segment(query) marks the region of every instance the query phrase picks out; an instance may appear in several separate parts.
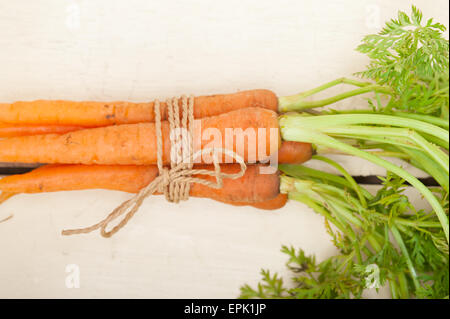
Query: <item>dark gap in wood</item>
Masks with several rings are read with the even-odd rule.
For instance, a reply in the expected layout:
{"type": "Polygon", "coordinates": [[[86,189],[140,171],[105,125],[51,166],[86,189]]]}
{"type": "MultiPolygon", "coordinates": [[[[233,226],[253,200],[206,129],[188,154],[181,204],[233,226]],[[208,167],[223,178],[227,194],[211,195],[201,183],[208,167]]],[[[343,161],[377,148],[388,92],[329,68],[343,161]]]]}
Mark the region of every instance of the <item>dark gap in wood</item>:
{"type": "MultiPolygon", "coordinates": [[[[380,178],[379,180],[377,176],[372,175],[370,176],[353,176],[353,177],[358,184],[376,185],[380,185],[381,183],[380,178]]],[[[428,178],[419,178],[420,181],[426,186],[431,187],[440,186],[436,181],[435,179],[431,177],[426,177],[428,178]]],[[[405,182],[406,185],[410,185],[406,180],[405,182]]]]}
{"type": "Polygon", "coordinates": [[[43,164],[31,163],[10,163],[0,162],[0,175],[8,175],[23,174],[29,172],[34,169],[42,165],[43,164]]]}
{"type": "MultiPolygon", "coordinates": [[[[31,167],[4,167],[0,166],[0,175],[8,175],[23,174],[29,172],[37,166],[31,167]]],[[[358,184],[375,185],[380,185],[381,183],[377,176],[372,175],[370,176],[355,176],[353,177],[358,184]]],[[[425,186],[431,187],[440,186],[431,176],[427,178],[418,178],[425,186]]],[[[410,185],[406,181],[405,184],[410,185]]]]}
{"type": "Polygon", "coordinates": [[[35,168],[23,167],[0,167],[0,175],[8,175],[23,174],[29,172],[35,168]]]}

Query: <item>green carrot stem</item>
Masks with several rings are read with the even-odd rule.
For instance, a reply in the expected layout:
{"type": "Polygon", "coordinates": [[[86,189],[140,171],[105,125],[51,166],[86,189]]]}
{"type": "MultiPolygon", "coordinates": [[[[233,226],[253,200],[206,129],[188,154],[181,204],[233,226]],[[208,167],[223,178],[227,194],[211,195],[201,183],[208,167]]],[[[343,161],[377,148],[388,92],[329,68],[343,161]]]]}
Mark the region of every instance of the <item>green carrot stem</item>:
{"type": "Polygon", "coordinates": [[[372,213],[377,216],[377,217],[386,221],[390,220],[391,221],[396,224],[404,225],[407,226],[415,228],[421,227],[436,228],[440,228],[441,226],[439,222],[428,221],[412,220],[406,219],[399,217],[391,217],[375,212],[372,213]]]}
{"type": "Polygon", "coordinates": [[[389,281],[389,285],[392,299],[399,299],[398,289],[397,284],[394,280],[390,279],[389,281]]]}
{"type": "Polygon", "coordinates": [[[328,220],[332,222],[339,230],[353,240],[355,240],[354,234],[352,234],[348,233],[347,229],[342,223],[337,220],[332,216],[324,209],[319,205],[312,200],[307,196],[301,194],[294,191],[288,193],[289,198],[303,203],[307,205],[313,209],[315,211],[323,216],[328,220]]]}
{"type": "Polygon", "coordinates": [[[389,88],[374,84],[370,85],[360,87],[360,88],[345,92],[332,97],[320,100],[314,101],[306,101],[305,97],[310,96],[302,93],[292,96],[284,97],[279,97],[279,108],[280,112],[300,111],[312,108],[321,107],[326,106],[351,97],[371,92],[377,92],[387,94],[392,94],[392,92],[389,88]]]}
{"type": "MultiPolygon", "coordinates": [[[[393,112],[386,115],[391,115],[401,117],[413,119],[425,122],[441,127],[445,129],[449,129],[449,124],[448,120],[439,117],[428,115],[419,114],[403,112],[393,112]]],[[[333,113],[338,114],[380,114],[376,111],[372,110],[340,110],[338,111],[333,111],[333,113]]]]}
{"type": "MultiPolygon", "coordinates": [[[[373,136],[382,137],[386,143],[390,143],[392,140],[387,138],[404,138],[406,143],[411,142],[416,144],[419,148],[423,150],[440,165],[443,170],[448,174],[449,172],[449,160],[448,155],[435,145],[430,143],[412,129],[394,128],[372,127],[366,127],[355,125],[350,125],[348,126],[341,126],[326,128],[321,130],[322,132],[332,136],[339,136],[344,135],[345,137],[361,134],[362,131],[365,131],[364,136],[368,139],[373,136]]],[[[394,143],[398,143],[398,140],[394,140],[394,143]]]]}
{"type": "Polygon", "coordinates": [[[420,289],[420,284],[418,280],[416,271],[410,257],[407,249],[403,241],[402,237],[400,233],[394,225],[390,225],[390,230],[398,245],[405,259],[412,279],[416,290],[420,289]]]}
{"type": "Polygon", "coordinates": [[[363,207],[367,207],[367,203],[365,198],[360,187],[349,173],[340,165],[336,162],[330,159],[324,157],[322,156],[316,155],[311,158],[313,159],[322,161],[332,166],[338,170],[349,183],[357,195],[363,206],[363,207]]]}
{"type": "Polygon", "coordinates": [[[283,109],[290,109],[292,105],[296,103],[296,101],[313,95],[340,84],[348,84],[353,85],[359,87],[363,87],[368,86],[373,84],[369,82],[363,82],[356,80],[343,77],[338,79],[337,79],[324,84],[312,89],[305,91],[301,93],[290,96],[280,97],[279,100],[279,110],[283,112],[283,109]]]}
{"type": "Polygon", "coordinates": [[[307,142],[337,149],[354,156],[360,157],[383,167],[407,181],[420,192],[433,208],[443,228],[446,238],[448,244],[449,240],[449,227],[448,218],[443,208],[437,199],[428,188],[415,177],[403,169],[379,157],[356,148],[341,142],[338,140],[324,134],[317,132],[302,125],[301,121],[289,121],[289,116],[284,116],[280,118],[281,131],[283,139],[289,141],[307,142]]]}
{"type": "Polygon", "coordinates": [[[367,151],[368,153],[382,157],[389,157],[402,159],[406,160],[410,160],[411,159],[409,155],[398,152],[380,151],[367,151]]]}
{"type": "Polygon", "coordinates": [[[401,298],[404,299],[408,299],[410,295],[409,293],[409,289],[407,280],[405,274],[406,273],[400,273],[396,276],[398,277],[399,287],[399,293],[401,298]]]}
{"type": "Polygon", "coordinates": [[[412,159],[411,164],[421,169],[430,175],[443,187],[445,191],[449,192],[450,187],[449,186],[449,175],[439,168],[429,157],[424,154],[424,152],[411,149],[407,148],[400,148],[404,153],[409,154],[412,159]]]}
{"type": "MultiPolygon", "coordinates": [[[[284,115],[280,117],[280,121],[281,126],[295,126],[301,124],[303,128],[309,128],[319,130],[336,126],[357,125],[367,124],[372,125],[389,125],[397,127],[409,128],[419,132],[423,132],[436,137],[442,140],[448,144],[449,140],[448,131],[437,126],[424,122],[418,120],[387,115],[373,114],[345,114],[331,115],[309,116],[305,117],[301,114],[293,114],[289,115],[284,115]]],[[[364,135],[364,129],[359,133],[364,135]]]]}
{"type": "MultiPolygon", "coordinates": [[[[290,176],[295,177],[301,179],[309,179],[313,178],[323,182],[334,184],[352,189],[352,184],[348,182],[345,178],[329,173],[321,171],[301,165],[289,164],[280,164],[278,167],[280,170],[290,176]]],[[[374,197],[364,188],[360,188],[361,192],[365,198],[370,199],[374,197]]]]}

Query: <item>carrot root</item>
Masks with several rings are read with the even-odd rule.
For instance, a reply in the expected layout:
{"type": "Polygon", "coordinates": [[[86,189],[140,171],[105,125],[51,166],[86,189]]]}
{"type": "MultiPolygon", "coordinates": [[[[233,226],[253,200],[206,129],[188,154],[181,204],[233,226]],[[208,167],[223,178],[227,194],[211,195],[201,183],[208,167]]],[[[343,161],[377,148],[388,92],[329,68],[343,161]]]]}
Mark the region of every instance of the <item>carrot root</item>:
{"type": "Polygon", "coordinates": [[[279,193],[275,198],[268,200],[260,202],[252,203],[250,204],[246,202],[231,202],[221,201],[221,202],[235,206],[247,206],[249,205],[259,209],[268,210],[275,210],[284,207],[287,202],[288,198],[287,194],[279,193]]]}
{"type": "MultiPolygon", "coordinates": [[[[27,136],[46,134],[61,134],[86,129],[86,127],[62,125],[49,125],[45,126],[25,125],[16,125],[0,124],[0,138],[27,136]]],[[[310,143],[297,142],[291,141],[283,141],[278,151],[278,163],[285,164],[300,164],[309,160],[313,153],[312,147],[310,143]]]]}
{"type": "MultiPolygon", "coordinates": [[[[145,122],[154,122],[154,102],[144,103],[135,103],[119,101],[111,102],[95,102],[89,101],[79,102],[59,100],[39,100],[35,101],[22,101],[9,104],[0,103],[0,122],[16,124],[38,124],[42,125],[53,124],[90,126],[102,126],[116,124],[133,124],[145,122]]],[[[195,97],[195,107],[194,114],[195,118],[200,118],[213,116],[243,108],[252,107],[264,108],[278,112],[278,98],[271,90],[249,90],[235,93],[195,97]]],[[[162,113],[162,120],[167,119],[167,108],[166,103],[161,103],[162,113]]]]}
{"type": "MultiPolygon", "coordinates": [[[[142,165],[155,164],[157,160],[156,130],[155,123],[141,123],[119,125],[81,130],[61,135],[52,134],[18,137],[0,140],[0,161],[7,162],[41,163],[94,164],[142,165]]],[[[273,152],[278,150],[281,143],[281,139],[278,129],[278,118],[277,113],[266,109],[256,108],[246,108],[194,121],[194,152],[209,147],[225,148],[238,154],[247,162],[263,161],[268,159],[273,152]],[[253,132],[255,140],[251,142],[234,138],[232,146],[226,138],[231,128],[244,132],[248,131],[253,132]],[[219,135],[218,141],[214,136],[208,136],[208,132],[213,132],[219,135]],[[276,134],[270,134],[275,129],[276,134]]],[[[171,148],[169,123],[163,120],[162,125],[163,147],[163,163],[169,163],[171,148]]]]}
{"type": "MultiPolygon", "coordinates": [[[[5,193],[34,193],[92,189],[105,189],[136,193],[155,179],[158,175],[158,168],[154,165],[147,166],[119,165],[45,165],[25,174],[8,176],[0,180],[0,190],[5,193]]],[[[279,179],[278,172],[271,174],[260,174],[259,170],[264,165],[248,165],[245,175],[238,179],[224,179],[222,188],[217,189],[195,183],[191,185],[190,196],[197,197],[211,198],[221,201],[255,203],[274,199],[279,193],[279,179]]],[[[239,164],[223,164],[220,169],[225,173],[237,173],[240,169],[239,164]]],[[[214,176],[198,176],[194,176],[215,182],[214,176]]],[[[213,169],[212,165],[199,165],[195,168],[208,169],[213,169]]]]}
{"type": "Polygon", "coordinates": [[[279,150],[278,151],[278,163],[285,164],[300,164],[310,160],[313,154],[313,150],[312,145],[308,143],[289,141],[283,141],[279,150]]]}
{"type": "Polygon", "coordinates": [[[74,125],[28,125],[8,124],[0,123],[0,138],[7,138],[24,136],[28,136],[46,134],[62,134],[83,129],[87,128],[85,127],[74,125]]]}

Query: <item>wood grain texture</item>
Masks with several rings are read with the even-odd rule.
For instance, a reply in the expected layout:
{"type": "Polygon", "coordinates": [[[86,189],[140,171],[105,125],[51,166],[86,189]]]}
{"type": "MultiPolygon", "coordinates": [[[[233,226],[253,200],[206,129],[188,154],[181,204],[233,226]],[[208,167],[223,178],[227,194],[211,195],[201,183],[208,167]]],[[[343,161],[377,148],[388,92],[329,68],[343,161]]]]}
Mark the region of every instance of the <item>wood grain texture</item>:
{"type": "MultiPolygon", "coordinates": [[[[114,100],[145,101],[182,94],[212,94],[259,88],[271,89],[280,95],[292,94],[362,69],[368,60],[354,50],[363,35],[376,32],[385,20],[393,17],[398,9],[409,10],[412,2],[424,11],[424,15],[445,23],[448,19],[448,2],[444,0],[360,1],[347,0],[313,1],[264,0],[192,1],[135,0],[121,1],[54,0],[18,1],[0,0],[0,102],[41,99],[114,100]]],[[[248,207],[233,207],[202,199],[192,199],[177,206],[166,202],[161,198],[148,199],[130,224],[115,237],[106,240],[95,234],[65,238],[60,236],[61,229],[88,225],[101,219],[130,195],[117,192],[93,190],[87,191],[17,196],[0,206],[0,219],[12,214],[13,218],[0,225],[0,298],[26,297],[37,298],[47,297],[226,298],[237,297],[242,283],[257,284],[260,267],[278,271],[288,279],[284,265],[286,258],[279,251],[282,244],[300,247],[322,259],[336,252],[324,228],[322,219],[302,204],[292,202],[277,212],[264,212],[248,207]],[[80,273],[80,288],[66,288],[66,281],[72,271],[71,264],[78,265],[80,273]]],[[[384,173],[350,159],[341,159],[345,165],[357,170],[356,175],[384,173]]],[[[357,107],[362,98],[356,102],[341,102],[338,107],[357,107]]]]}

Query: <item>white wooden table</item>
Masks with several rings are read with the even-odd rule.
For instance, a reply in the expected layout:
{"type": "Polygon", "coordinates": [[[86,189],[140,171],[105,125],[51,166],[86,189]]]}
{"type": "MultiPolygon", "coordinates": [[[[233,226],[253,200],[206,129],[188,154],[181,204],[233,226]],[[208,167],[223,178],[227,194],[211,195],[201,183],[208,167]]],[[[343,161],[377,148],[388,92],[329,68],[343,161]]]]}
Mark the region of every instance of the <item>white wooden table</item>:
{"type": "MultiPolygon", "coordinates": [[[[375,32],[400,9],[409,11],[413,2],[428,16],[444,23],[448,20],[448,2],[444,0],[384,1],[274,1],[266,0],[190,1],[136,0],[118,1],[56,0],[16,1],[0,0],[0,102],[40,99],[108,100],[143,101],[186,93],[199,94],[225,93],[254,88],[272,89],[281,96],[298,92],[362,69],[368,60],[354,50],[363,35],[375,32]]],[[[74,298],[84,297],[169,298],[235,298],[244,283],[256,285],[261,267],[277,271],[289,278],[284,266],[286,257],[279,252],[282,244],[301,247],[321,260],[336,252],[324,229],[322,218],[301,203],[291,202],[278,211],[266,212],[247,207],[233,207],[203,199],[192,199],[179,205],[167,204],[162,197],[149,198],[128,226],[111,239],[103,239],[97,233],[81,236],[61,237],[61,229],[89,225],[99,220],[131,195],[112,191],[93,190],[17,196],[0,206],[0,218],[13,215],[8,222],[0,224],[0,298],[27,297],[38,298],[51,297],[74,298]],[[79,288],[74,288],[71,279],[79,271],[79,288]]],[[[384,173],[364,163],[349,166],[354,174],[384,173]]],[[[343,107],[353,106],[344,101],[343,107]]],[[[347,164],[354,160],[344,159],[347,164]]]]}

